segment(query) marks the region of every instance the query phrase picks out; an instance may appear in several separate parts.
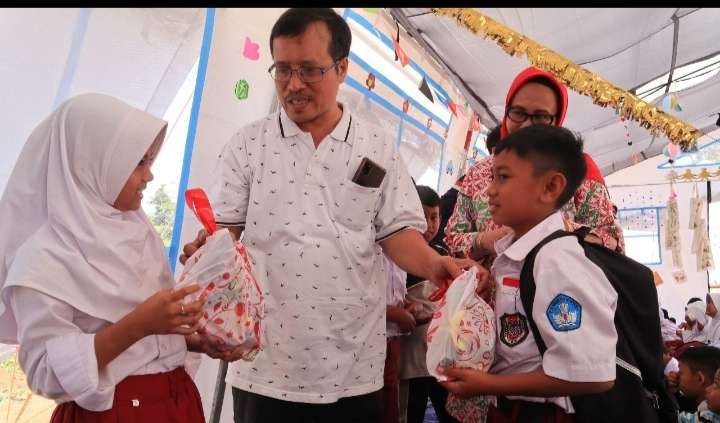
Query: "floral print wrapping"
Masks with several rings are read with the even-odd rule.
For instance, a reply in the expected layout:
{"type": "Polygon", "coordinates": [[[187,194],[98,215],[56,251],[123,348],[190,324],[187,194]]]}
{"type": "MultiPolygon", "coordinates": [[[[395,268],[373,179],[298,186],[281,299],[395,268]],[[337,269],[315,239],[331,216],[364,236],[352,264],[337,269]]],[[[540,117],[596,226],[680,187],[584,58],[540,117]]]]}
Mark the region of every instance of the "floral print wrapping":
{"type": "MultiPolygon", "coordinates": [[[[478,232],[492,231],[501,227],[492,220],[488,203],[487,190],[492,180],[492,172],[493,160],[491,155],[477,162],[468,172],[462,184],[453,213],[449,219],[445,230],[446,236],[444,240],[452,255],[469,252],[478,232]]],[[[576,230],[583,226],[591,228],[590,233],[597,236],[605,246],[622,253],[624,252],[624,241],[622,231],[614,216],[613,207],[607,188],[601,182],[586,178],[581,184],[570,201],[562,208],[563,216],[569,224],[569,230],[576,230]]]]}
{"type": "MultiPolygon", "coordinates": [[[[453,282],[440,302],[439,309],[435,313],[428,329],[427,339],[428,343],[427,364],[429,373],[440,380],[445,380],[436,371],[437,365],[471,368],[483,371],[488,371],[493,362],[496,337],[494,312],[490,306],[475,293],[477,285],[477,268],[471,268],[453,282]]],[[[449,395],[446,407],[451,415],[463,422],[485,422],[490,398],[485,396],[477,396],[466,398],[449,395]]]]}
{"type": "Polygon", "coordinates": [[[252,360],[262,346],[263,334],[264,302],[262,292],[258,283],[251,271],[251,265],[245,247],[239,242],[235,243],[226,228],[208,237],[206,243],[189,259],[178,280],[178,287],[197,283],[203,288],[192,296],[188,303],[202,297],[206,299],[198,333],[223,350],[239,348],[247,349],[242,359],[252,360]]]}

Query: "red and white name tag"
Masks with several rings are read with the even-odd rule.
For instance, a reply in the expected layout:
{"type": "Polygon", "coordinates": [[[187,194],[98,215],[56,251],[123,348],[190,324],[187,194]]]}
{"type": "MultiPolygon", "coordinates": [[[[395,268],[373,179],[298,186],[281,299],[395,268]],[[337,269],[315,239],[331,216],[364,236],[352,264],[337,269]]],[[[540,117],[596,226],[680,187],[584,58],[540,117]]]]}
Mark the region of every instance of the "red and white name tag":
{"type": "Polygon", "coordinates": [[[504,277],[502,281],[502,285],[505,286],[515,288],[519,288],[520,284],[520,283],[519,279],[510,278],[508,277],[504,277]]]}

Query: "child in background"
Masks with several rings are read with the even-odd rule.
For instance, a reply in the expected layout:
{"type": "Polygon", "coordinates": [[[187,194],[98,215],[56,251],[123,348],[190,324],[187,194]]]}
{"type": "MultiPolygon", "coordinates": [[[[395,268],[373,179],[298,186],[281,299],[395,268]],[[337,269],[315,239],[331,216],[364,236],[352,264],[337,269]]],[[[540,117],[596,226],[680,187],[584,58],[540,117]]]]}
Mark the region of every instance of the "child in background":
{"type": "Polygon", "coordinates": [[[416,321],[411,310],[405,309],[405,296],[407,292],[405,284],[407,274],[386,255],[384,255],[386,278],[386,294],[387,302],[386,311],[387,327],[386,331],[387,341],[386,362],[385,360],[383,393],[384,407],[384,423],[396,423],[400,422],[399,375],[399,363],[401,351],[401,338],[410,333],[416,326],[416,321]]]}
{"type": "MultiPolygon", "coordinates": [[[[427,343],[427,331],[432,317],[432,313],[437,310],[437,304],[428,300],[428,296],[437,289],[435,284],[411,274],[407,274],[407,286],[412,295],[417,297],[417,301],[412,303],[416,318],[417,326],[410,335],[401,339],[400,386],[401,421],[409,423],[423,423],[429,397],[439,423],[449,423],[457,421],[449,415],[446,409],[446,404],[448,393],[428,372],[426,363],[427,343]],[[429,305],[423,309],[421,304],[429,305]]],[[[440,254],[447,255],[447,250],[440,244],[434,243],[436,235],[439,230],[441,200],[433,189],[427,186],[420,185],[416,187],[424,212],[428,229],[423,235],[424,239],[440,254]]]]}
{"type": "Polygon", "coordinates": [[[683,343],[696,342],[705,343],[707,339],[706,332],[704,331],[707,320],[705,312],[707,307],[705,302],[699,300],[691,303],[686,307],[685,324],[684,329],[678,330],[678,335],[681,336],[683,343]]]}
{"type": "Polygon", "coordinates": [[[545,354],[541,356],[527,321],[526,313],[519,298],[519,280],[525,257],[539,243],[555,231],[568,228],[559,211],[571,197],[582,181],[586,172],[581,140],[568,130],[560,127],[536,124],[516,130],[496,145],[492,174],[493,180],[488,190],[490,210],[495,223],[509,227],[513,231],[495,243],[497,257],[492,266],[498,334],[495,361],[489,373],[469,369],[449,368],[439,369],[449,380],[442,383],[451,392],[462,395],[497,395],[497,404],[489,409],[488,422],[574,422],[574,410],[568,396],[604,392],[612,387],[615,379],[617,334],[614,323],[617,294],[601,269],[586,257],[576,237],[562,237],[552,241],[536,255],[534,270],[536,289],[532,316],[547,347],[545,354]]]}
{"type": "Polygon", "coordinates": [[[720,423],[720,368],[715,373],[713,383],[705,389],[705,401],[698,406],[698,410],[694,413],[682,412],[679,414],[678,423],[720,423]]]}
{"type": "Polygon", "coordinates": [[[672,354],[673,352],[666,344],[663,348],[663,364],[665,365],[664,372],[666,377],[671,373],[675,373],[679,371],[679,362],[672,354]]]}
{"type": "Polygon", "coordinates": [[[698,347],[690,347],[681,352],[679,358],[679,371],[670,373],[667,379],[670,390],[677,393],[681,411],[694,412],[698,410],[698,405],[706,399],[706,389],[713,383],[716,372],[720,366],[720,349],[708,346],[700,346],[698,347]]]}
{"type": "Polygon", "coordinates": [[[18,159],[0,203],[0,284],[5,311],[0,317],[0,342],[19,343],[19,361],[31,390],[58,403],[51,422],[181,421],[204,422],[202,403],[195,384],[183,368],[188,347],[203,349],[189,337],[202,314],[202,300],[182,305],[183,298],[199,289],[197,285],[175,291],[163,244],[141,207],[142,191],[153,177],[150,168],[164,139],[168,123],[105,94],[83,94],[65,102],[32,132],[18,159]]]}

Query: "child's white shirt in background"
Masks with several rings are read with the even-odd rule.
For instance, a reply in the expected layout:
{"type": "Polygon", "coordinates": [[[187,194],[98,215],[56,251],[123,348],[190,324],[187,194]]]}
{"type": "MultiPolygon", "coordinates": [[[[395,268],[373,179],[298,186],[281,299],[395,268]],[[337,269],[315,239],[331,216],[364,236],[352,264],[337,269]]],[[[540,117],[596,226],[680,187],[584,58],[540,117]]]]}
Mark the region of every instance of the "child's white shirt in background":
{"type": "MultiPolygon", "coordinates": [[[[383,254],[386,278],[386,301],[388,306],[397,306],[402,307],[407,291],[406,283],[407,273],[394,263],[388,256],[383,254]]],[[[398,324],[393,322],[387,321],[386,335],[388,338],[398,336],[405,335],[400,330],[398,324]]]]}

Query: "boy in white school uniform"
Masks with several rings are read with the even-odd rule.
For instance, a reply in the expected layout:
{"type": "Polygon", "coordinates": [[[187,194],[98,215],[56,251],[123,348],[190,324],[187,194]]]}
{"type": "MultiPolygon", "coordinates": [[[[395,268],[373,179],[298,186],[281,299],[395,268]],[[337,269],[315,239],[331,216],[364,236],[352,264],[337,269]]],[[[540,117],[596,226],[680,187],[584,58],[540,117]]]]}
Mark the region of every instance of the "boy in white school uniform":
{"type": "Polygon", "coordinates": [[[491,213],[497,223],[512,228],[513,232],[495,243],[497,257],[492,267],[493,289],[482,289],[485,296],[494,291],[497,334],[496,359],[489,373],[468,369],[447,368],[439,370],[450,379],[442,384],[450,391],[462,395],[497,395],[497,404],[489,409],[488,422],[574,422],[574,411],[569,396],[604,392],[612,387],[615,379],[617,334],[614,322],[617,294],[601,269],[587,258],[576,237],[562,237],[552,241],[537,254],[533,271],[536,285],[532,316],[547,347],[546,351],[541,357],[519,295],[520,273],[526,256],[540,242],[555,231],[566,229],[562,216],[558,211],[571,197],[586,173],[582,141],[567,129],[546,125],[531,125],[512,134],[497,144],[493,169],[493,181],[488,190],[491,213]]]}

